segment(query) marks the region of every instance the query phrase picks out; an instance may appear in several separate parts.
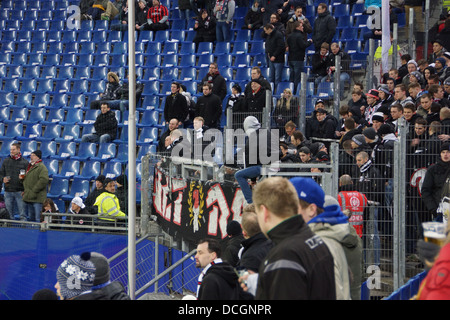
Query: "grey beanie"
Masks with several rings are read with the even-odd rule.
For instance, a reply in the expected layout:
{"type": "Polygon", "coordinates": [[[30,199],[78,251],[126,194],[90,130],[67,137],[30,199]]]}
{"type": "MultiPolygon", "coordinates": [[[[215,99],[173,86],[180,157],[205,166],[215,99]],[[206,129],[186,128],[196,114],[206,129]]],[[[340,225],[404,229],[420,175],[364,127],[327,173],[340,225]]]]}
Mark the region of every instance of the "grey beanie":
{"type": "Polygon", "coordinates": [[[249,116],[245,118],[243,125],[245,133],[248,135],[254,131],[258,130],[261,126],[257,118],[253,116],[249,116]]]}
{"type": "Polygon", "coordinates": [[[352,137],[352,141],[356,143],[359,147],[360,146],[366,143],[365,140],[365,138],[363,134],[357,134],[352,137]]]}
{"type": "Polygon", "coordinates": [[[94,286],[100,285],[106,283],[110,280],[110,268],[109,263],[106,257],[103,255],[99,253],[95,252],[91,252],[91,260],[94,264],[96,268],[94,284],[94,286]]]}

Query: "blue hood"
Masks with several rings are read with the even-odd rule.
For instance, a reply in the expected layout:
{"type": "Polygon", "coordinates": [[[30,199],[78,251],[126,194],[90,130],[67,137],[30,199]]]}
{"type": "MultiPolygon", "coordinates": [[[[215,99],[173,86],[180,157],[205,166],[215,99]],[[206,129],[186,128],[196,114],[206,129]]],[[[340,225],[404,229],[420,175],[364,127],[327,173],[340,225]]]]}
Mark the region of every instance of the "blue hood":
{"type": "Polygon", "coordinates": [[[331,225],[343,224],[348,222],[348,217],[343,214],[339,205],[330,205],[326,207],[325,206],[324,212],[318,215],[309,221],[308,224],[313,223],[327,223],[331,225]]]}

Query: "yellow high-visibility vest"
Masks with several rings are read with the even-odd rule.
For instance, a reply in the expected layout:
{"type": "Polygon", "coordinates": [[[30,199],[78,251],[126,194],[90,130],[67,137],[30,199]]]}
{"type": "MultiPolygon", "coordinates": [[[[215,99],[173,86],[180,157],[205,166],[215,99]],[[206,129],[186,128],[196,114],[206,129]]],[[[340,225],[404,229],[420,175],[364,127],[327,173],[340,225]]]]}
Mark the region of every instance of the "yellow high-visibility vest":
{"type": "Polygon", "coordinates": [[[120,206],[118,198],[113,194],[108,192],[104,192],[98,196],[95,201],[94,206],[98,206],[98,214],[102,220],[115,221],[115,219],[109,219],[103,217],[124,217],[127,215],[120,210],[120,206]]]}

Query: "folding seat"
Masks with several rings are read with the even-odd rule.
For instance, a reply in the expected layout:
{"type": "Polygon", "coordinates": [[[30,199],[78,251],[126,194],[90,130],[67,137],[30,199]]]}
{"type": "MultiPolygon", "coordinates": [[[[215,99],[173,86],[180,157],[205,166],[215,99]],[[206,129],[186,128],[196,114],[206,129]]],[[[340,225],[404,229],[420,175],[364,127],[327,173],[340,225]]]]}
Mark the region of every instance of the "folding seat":
{"type": "Polygon", "coordinates": [[[180,48],[179,53],[180,55],[189,54],[187,55],[195,54],[195,49],[196,51],[195,44],[196,43],[190,42],[182,42],[180,48]]]}
{"type": "Polygon", "coordinates": [[[224,54],[217,56],[217,64],[220,66],[224,67],[228,67],[232,66],[232,64],[233,56],[230,54],[224,54]]]}
{"type": "Polygon", "coordinates": [[[47,1],[42,1],[41,4],[41,9],[44,10],[54,10],[56,6],[55,5],[55,1],[51,0],[45,0],[47,1]]]}
{"type": "Polygon", "coordinates": [[[61,137],[54,140],[58,143],[60,143],[66,141],[75,141],[75,140],[80,138],[80,126],[77,124],[61,124],[63,127],[61,137]]]}
{"type": "Polygon", "coordinates": [[[50,102],[51,98],[50,94],[46,93],[35,93],[34,95],[34,99],[33,103],[31,107],[29,106],[28,108],[32,111],[37,108],[47,108],[50,106],[50,102]]]}
{"type": "Polygon", "coordinates": [[[122,164],[119,162],[107,161],[104,165],[102,172],[103,175],[107,178],[115,178],[121,175],[122,173],[122,164]]]}
{"type": "Polygon", "coordinates": [[[64,66],[72,66],[77,65],[77,54],[73,53],[70,53],[66,54],[61,54],[61,65],[64,66]]]}
{"type": "Polygon", "coordinates": [[[9,19],[11,20],[6,20],[5,30],[12,30],[19,31],[20,29],[20,20],[14,19],[9,19]]]}
{"type": "Polygon", "coordinates": [[[6,124],[6,126],[5,134],[1,136],[0,135],[0,140],[3,141],[8,138],[17,139],[17,138],[22,136],[23,134],[23,124],[20,122],[13,122],[6,124]]]}
{"type": "MultiPolygon", "coordinates": [[[[22,110],[23,108],[27,109],[28,106],[31,106],[33,98],[33,97],[32,93],[18,93],[14,104],[12,105],[11,106],[12,110],[17,111],[16,109],[18,109],[22,110]]],[[[23,111],[19,111],[19,113],[18,114],[22,121],[27,119],[27,112],[23,111]]]]}
{"type": "MultiPolygon", "coordinates": [[[[39,81],[37,87],[34,92],[35,93],[49,93],[53,92],[53,79],[51,78],[46,78],[48,77],[39,79],[39,81]]],[[[56,73],[55,74],[56,76],[56,73]]]]}
{"type": "Polygon", "coordinates": [[[247,13],[248,9],[248,7],[246,6],[240,6],[235,9],[235,13],[234,18],[241,18],[243,19],[247,13]]]}
{"type": "Polygon", "coordinates": [[[350,40],[346,42],[344,50],[350,55],[351,55],[357,52],[361,52],[361,42],[357,40],[350,40]]]}
{"type": "Polygon", "coordinates": [[[23,20],[21,26],[21,30],[28,31],[34,31],[36,27],[36,21],[34,20],[23,20]]]}
{"type": "Polygon", "coordinates": [[[101,143],[103,144],[99,144],[99,148],[95,156],[89,158],[92,160],[102,162],[107,162],[113,159],[116,155],[116,145],[113,143],[101,143]]]}
{"type": "MultiPolygon", "coordinates": [[[[91,29],[80,29],[77,34],[77,39],[75,40],[79,43],[87,42],[91,42],[92,37],[92,33],[91,29]]],[[[89,20],[87,21],[91,21],[93,20],[89,20]]]]}
{"type": "Polygon", "coordinates": [[[89,194],[90,190],[90,181],[86,179],[80,178],[76,178],[78,179],[73,179],[73,180],[70,186],[70,190],[68,194],[67,195],[63,195],[61,196],[62,200],[66,201],[70,201],[76,196],[80,197],[84,200],[89,194]]]}
{"type": "Polygon", "coordinates": [[[11,53],[5,53],[0,55],[0,65],[10,64],[11,62],[11,53]]]}
{"type": "Polygon", "coordinates": [[[351,16],[350,13],[350,5],[348,4],[339,4],[335,6],[334,7],[334,11],[333,15],[335,18],[339,18],[345,16],[351,16]]]}
{"type": "Polygon", "coordinates": [[[238,67],[240,68],[236,68],[235,79],[233,80],[240,81],[249,81],[250,78],[251,80],[251,67],[238,67]]]}
{"type": "Polygon", "coordinates": [[[22,78],[22,82],[19,93],[20,92],[23,93],[30,93],[35,92],[37,84],[37,80],[35,79],[28,79],[24,78],[23,80],[22,78]]]}
{"type": "MultiPolygon", "coordinates": [[[[0,158],[4,158],[9,156],[10,154],[10,149],[12,144],[16,142],[14,139],[15,138],[3,138],[0,136],[1,143],[0,152],[0,158]]],[[[0,124],[0,128],[2,126],[4,126],[4,124],[0,124]]]]}
{"type": "Polygon", "coordinates": [[[127,164],[128,162],[128,145],[126,144],[119,144],[117,148],[117,153],[115,158],[110,161],[114,162],[118,162],[122,164],[127,164]]]}
{"type": "Polygon", "coordinates": [[[156,42],[167,42],[170,38],[169,31],[167,30],[160,30],[155,33],[154,40],[156,42]]]}
{"type": "MultiPolygon", "coordinates": [[[[118,144],[128,144],[128,126],[123,126],[119,128],[119,133],[118,137],[114,140],[111,142],[118,144]]],[[[136,130],[136,137],[137,135],[137,128],[136,130]]]]}
{"type": "MultiPolygon", "coordinates": [[[[237,30],[236,34],[235,43],[234,43],[236,46],[236,42],[248,42],[252,40],[252,34],[251,30],[250,30],[240,29],[242,30],[237,30]]],[[[255,31],[256,34],[259,31],[255,31]]]]}
{"type": "Polygon", "coordinates": [[[45,120],[46,116],[46,109],[44,108],[32,108],[31,107],[30,112],[28,119],[23,121],[23,124],[27,125],[27,129],[28,129],[28,125],[37,124],[45,120]]]}
{"type": "Polygon", "coordinates": [[[92,58],[90,57],[93,57],[93,62],[85,62],[87,63],[82,62],[82,58],[80,55],[80,61],[79,65],[84,66],[90,65],[97,66],[108,66],[109,64],[109,56],[104,54],[98,54],[90,55],[87,54],[82,56],[91,61],[92,61],[92,58]]]}
{"type": "Polygon", "coordinates": [[[194,67],[182,67],[181,70],[179,78],[180,80],[184,80],[186,81],[191,80],[195,80],[197,76],[197,69],[194,67]]]}
{"type": "Polygon", "coordinates": [[[121,42],[122,40],[122,32],[120,31],[112,30],[107,33],[107,41],[111,43],[117,42],[121,42]]]}
{"type": "Polygon", "coordinates": [[[32,152],[38,149],[37,146],[37,141],[33,139],[34,140],[27,140],[21,141],[21,150],[22,156],[27,157],[29,157],[32,152]]]}
{"type": "Polygon", "coordinates": [[[65,93],[54,93],[56,94],[52,95],[52,99],[51,106],[47,106],[47,108],[54,108],[58,109],[60,108],[67,107],[69,99],[69,96],[65,93]]]}
{"type": "Polygon", "coordinates": [[[15,51],[17,53],[30,53],[31,51],[32,45],[31,41],[22,41],[17,43],[17,47],[15,51]]]}
{"type": "Polygon", "coordinates": [[[49,66],[58,66],[60,63],[60,55],[55,53],[52,53],[48,54],[44,54],[44,56],[45,60],[44,65],[49,66]]]}
{"type": "Polygon", "coordinates": [[[26,125],[25,131],[23,135],[19,137],[17,137],[17,140],[21,141],[30,140],[34,140],[34,142],[36,138],[42,135],[42,125],[39,123],[35,123],[37,124],[30,124],[26,125]]]}
{"type": "Polygon", "coordinates": [[[11,64],[14,65],[18,66],[22,66],[27,64],[27,54],[25,53],[19,53],[13,52],[15,53],[11,53],[11,64]]]}
{"type": "MultiPolygon", "coordinates": [[[[79,123],[82,122],[83,118],[83,110],[79,108],[67,108],[66,111],[65,120],[60,122],[60,124],[65,126],[68,125],[74,125],[79,123]]],[[[64,133],[62,136],[64,137],[64,133]]]]}
{"type": "Polygon", "coordinates": [[[176,42],[167,42],[163,44],[163,50],[161,53],[161,54],[166,55],[178,54],[178,43],[176,42]]]}
{"type": "Polygon", "coordinates": [[[106,80],[108,69],[107,67],[94,67],[90,68],[89,66],[86,66],[82,67],[77,67],[77,69],[76,78],[83,79],[89,79],[102,80],[102,81],[106,80]],[[92,70],[92,75],[91,73],[92,70]]]}
{"type": "Polygon", "coordinates": [[[265,42],[263,41],[252,41],[251,44],[249,51],[250,54],[253,55],[261,54],[265,54],[265,42]]]}
{"type": "MultiPolygon", "coordinates": [[[[7,77],[10,78],[21,78],[23,74],[23,69],[22,65],[9,65],[8,68],[7,73],[7,77]]],[[[22,78],[21,80],[23,80],[22,78]]]]}
{"type": "MultiPolygon", "coordinates": [[[[266,54],[257,54],[253,56],[252,61],[252,66],[257,66],[261,68],[262,67],[267,67],[267,61],[265,55],[266,54]]],[[[236,67],[236,64],[235,65],[236,67]]]]}
{"type": "Polygon", "coordinates": [[[15,41],[3,41],[0,49],[0,53],[14,53],[15,51],[15,41]]]}
{"type": "MultiPolygon", "coordinates": [[[[75,155],[76,153],[76,143],[73,141],[63,141],[59,142],[59,146],[57,154],[50,156],[50,158],[60,160],[66,160],[75,155]]],[[[55,141],[55,143],[58,143],[58,142],[55,141]]]]}
{"type": "Polygon", "coordinates": [[[204,55],[199,55],[198,58],[197,67],[209,67],[210,64],[214,62],[214,55],[212,54],[206,54],[204,55]]]}
{"type": "Polygon", "coordinates": [[[110,64],[109,64],[111,68],[116,67],[123,67],[127,66],[128,58],[127,54],[113,54],[115,55],[111,55],[111,60],[110,64]]]}
{"type": "Polygon", "coordinates": [[[67,194],[69,190],[69,179],[64,177],[53,177],[50,183],[49,189],[47,193],[47,197],[51,199],[59,198],[63,195],[67,194]]]}
{"type": "Polygon", "coordinates": [[[57,76],[55,76],[56,78],[61,79],[73,79],[74,77],[74,67],[72,66],[60,66],[57,68],[54,69],[57,70],[57,76]]]}
{"type": "MultiPolygon", "coordinates": [[[[148,144],[143,144],[138,146],[138,153],[136,157],[136,161],[141,161],[142,157],[143,157],[149,153],[150,153],[151,149],[151,147],[154,145],[148,144]]],[[[154,146],[155,150],[156,150],[156,145],[154,146]]]]}
{"type": "Polygon", "coordinates": [[[96,156],[97,145],[96,143],[86,142],[80,142],[79,145],[78,149],[77,154],[71,157],[71,159],[78,160],[84,162],[85,162],[96,156]]]}
{"type": "MultiPolygon", "coordinates": [[[[42,124],[47,126],[50,124],[55,124],[60,122],[64,120],[64,109],[51,108],[50,110],[49,108],[47,119],[44,121],[42,121],[42,124]]],[[[58,137],[60,136],[59,134],[58,137]]]]}
{"type": "Polygon", "coordinates": [[[151,95],[157,95],[159,92],[159,86],[158,82],[154,81],[142,81],[143,84],[144,82],[144,90],[143,88],[142,96],[151,95]]]}
{"type": "Polygon", "coordinates": [[[172,22],[171,26],[171,30],[185,30],[186,28],[186,20],[184,19],[173,19],[172,22]]]}
{"type": "Polygon", "coordinates": [[[56,30],[51,30],[47,31],[47,41],[50,42],[60,42],[62,39],[62,31],[56,30]]]}
{"type": "Polygon", "coordinates": [[[149,30],[141,30],[138,35],[138,42],[152,42],[153,40],[153,31],[149,30]]]}
{"type": "Polygon", "coordinates": [[[158,128],[156,127],[149,127],[145,126],[140,128],[140,132],[137,139],[136,143],[138,146],[150,144],[155,143],[157,143],[158,139],[158,128]]]}
{"type": "MultiPolygon", "coordinates": [[[[78,58],[78,60],[76,64],[77,67],[89,67],[94,64],[94,60],[97,55],[96,54],[84,53],[79,53],[81,54],[77,54],[78,58]]],[[[108,57],[104,56],[97,61],[95,65],[101,65],[101,63],[105,63],[102,65],[107,65],[108,57]]]]}
{"type": "MultiPolygon", "coordinates": [[[[80,171],[80,161],[78,160],[69,159],[62,161],[62,164],[61,169],[58,174],[53,175],[53,178],[62,177],[69,179],[76,175],[78,175],[80,171]]],[[[59,161],[58,159],[54,159],[50,158],[50,159],[59,161]]]]}
{"type": "Polygon", "coordinates": [[[317,91],[315,96],[321,99],[329,99],[333,97],[334,93],[334,83],[332,82],[322,82],[318,84],[317,91]]]}
{"type": "Polygon", "coordinates": [[[28,65],[26,66],[27,68],[31,66],[38,66],[43,65],[44,61],[44,54],[42,53],[31,53],[29,54],[28,55],[28,65]]]}
{"type": "Polygon", "coordinates": [[[365,9],[364,3],[354,3],[351,10],[351,15],[354,16],[362,15],[364,13],[365,9]]]}
{"type": "Polygon", "coordinates": [[[180,70],[176,67],[172,68],[163,68],[157,69],[157,72],[153,73],[153,75],[152,76],[151,69],[146,68],[145,71],[146,71],[145,75],[151,77],[155,79],[159,78],[159,72],[162,71],[161,78],[160,76],[160,81],[172,81],[178,78],[179,71],[180,70]]]}
{"type": "Polygon", "coordinates": [[[172,30],[170,33],[171,40],[174,41],[182,42],[185,41],[185,30],[172,30]]]}
{"type": "Polygon", "coordinates": [[[143,109],[146,110],[157,108],[159,107],[159,100],[160,98],[156,95],[147,95],[143,97],[142,106],[143,109]]]}
{"type": "Polygon", "coordinates": [[[176,67],[178,64],[178,55],[176,54],[167,54],[162,57],[162,60],[160,64],[161,67],[176,67]]]}
{"type": "Polygon", "coordinates": [[[162,49],[162,43],[158,42],[149,42],[146,47],[145,54],[146,55],[158,55],[161,53],[162,49]]]}
{"type": "MultiPolygon", "coordinates": [[[[55,10],[54,13],[53,18],[54,20],[58,20],[67,21],[67,7],[70,7],[68,6],[64,6],[66,7],[59,9],[61,10],[55,10]]],[[[59,1],[58,3],[60,3],[59,1]]]]}
{"type": "Polygon", "coordinates": [[[237,55],[247,54],[248,52],[248,41],[238,41],[234,43],[232,51],[232,54],[237,55]]]}
{"type": "Polygon", "coordinates": [[[363,14],[354,17],[354,27],[361,28],[367,27],[367,23],[369,16],[365,14],[363,14]]]}
{"type": "Polygon", "coordinates": [[[97,31],[104,30],[109,30],[109,21],[107,20],[95,20],[94,23],[94,27],[93,29],[97,31]]]}
{"type": "Polygon", "coordinates": [[[91,180],[95,179],[100,173],[101,171],[101,165],[99,161],[87,160],[89,161],[84,162],[83,167],[81,170],[80,174],[73,177],[74,179],[79,178],[83,178],[91,180]]]}
{"type": "Polygon", "coordinates": [[[70,92],[73,93],[78,94],[82,94],[87,93],[89,90],[89,81],[85,79],[74,79],[71,81],[72,85],[70,92]]]}
{"type": "MultiPolygon", "coordinates": [[[[68,107],[67,106],[70,108],[83,108],[85,105],[85,100],[86,98],[84,94],[78,94],[74,93],[70,95],[70,97],[69,104],[64,107],[68,107]]],[[[100,111],[98,110],[97,110],[95,111],[100,111]]]]}
{"type": "Polygon", "coordinates": [[[155,110],[144,110],[141,117],[140,116],[140,120],[136,125],[138,128],[155,126],[158,125],[159,119],[159,112],[155,110]]]}
{"type": "Polygon", "coordinates": [[[226,81],[231,81],[233,77],[233,69],[231,67],[219,64],[219,70],[220,74],[224,77],[226,81]]]}
{"type": "Polygon", "coordinates": [[[22,107],[16,106],[11,106],[10,111],[11,109],[11,114],[9,120],[4,120],[4,123],[8,124],[13,123],[21,123],[28,118],[28,110],[26,107],[20,106],[22,107]]]}
{"type": "Polygon", "coordinates": [[[212,54],[213,52],[213,43],[211,42],[201,42],[198,44],[197,55],[208,54],[212,54]]]}
{"type": "Polygon", "coordinates": [[[185,42],[192,42],[195,37],[196,33],[196,31],[194,30],[190,30],[185,32],[185,42]]]}
{"type": "Polygon", "coordinates": [[[234,67],[238,68],[242,67],[246,67],[250,66],[251,59],[250,55],[244,54],[240,54],[235,56],[234,67]]]}
{"type": "Polygon", "coordinates": [[[31,41],[32,36],[32,32],[29,30],[19,30],[17,34],[17,42],[27,42],[31,41]]]}
{"type": "MultiPolygon", "coordinates": [[[[2,106],[0,109],[0,123],[2,123],[10,119],[11,110],[9,106],[2,106]]],[[[0,98],[1,100],[1,96],[0,98]]]]}
{"type": "MultiPolygon", "coordinates": [[[[19,79],[15,78],[14,79],[10,78],[4,78],[3,80],[3,84],[1,92],[15,92],[19,91],[20,86],[20,82],[19,79]]],[[[0,56],[1,58],[1,54],[0,56]]]]}
{"type": "Polygon", "coordinates": [[[343,42],[351,41],[357,39],[358,33],[358,29],[356,28],[347,28],[343,29],[341,34],[339,40],[343,42]]]}
{"type": "Polygon", "coordinates": [[[183,67],[183,68],[187,67],[191,67],[195,66],[196,62],[196,56],[193,54],[184,54],[180,56],[180,60],[178,64],[179,67],[183,67]]]}

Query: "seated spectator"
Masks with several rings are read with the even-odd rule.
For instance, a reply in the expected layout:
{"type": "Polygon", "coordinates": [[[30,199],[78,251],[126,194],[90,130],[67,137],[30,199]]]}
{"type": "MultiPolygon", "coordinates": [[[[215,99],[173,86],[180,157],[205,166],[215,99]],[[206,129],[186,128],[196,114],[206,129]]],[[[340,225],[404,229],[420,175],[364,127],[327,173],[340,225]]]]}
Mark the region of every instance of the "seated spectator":
{"type": "Polygon", "coordinates": [[[232,92],[228,99],[226,104],[226,108],[230,108],[234,111],[242,111],[245,97],[239,84],[238,85],[237,83],[232,86],[231,90],[232,92]]]}
{"type": "Polygon", "coordinates": [[[442,40],[438,39],[436,39],[432,44],[432,52],[429,57],[428,60],[429,63],[435,63],[436,59],[443,56],[443,55],[448,49],[444,47],[444,44],[442,40]]]}
{"type": "Polygon", "coordinates": [[[113,18],[119,14],[119,11],[110,0],[95,0],[92,5],[82,17],[83,20],[112,20],[113,18]]]}
{"type": "Polygon", "coordinates": [[[118,176],[115,180],[116,184],[116,190],[115,194],[118,198],[121,209],[127,216],[128,214],[128,183],[127,176],[124,174],[118,176]]]}
{"type": "Polygon", "coordinates": [[[252,93],[252,89],[251,84],[252,84],[252,80],[259,80],[261,86],[267,90],[272,90],[272,88],[270,82],[266,79],[264,77],[261,72],[261,69],[256,66],[251,68],[251,78],[250,80],[245,87],[244,92],[245,97],[249,97],[252,93]]]}
{"type": "Polygon", "coordinates": [[[159,0],[152,0],[153,6],[148,9],[147,19],[147,23],[144,28],[147,30],[156,31],[161,30],[165,30],[169,29],[169,11],[167,7],[161,4],[159,0]]]}
{"type": "Polygon", "coordinates": [[[299,110],[299,102],[298,97],[293,97],[291,89],[285,88],[283,92],[277,102],[272,114],[272,118],[273,118],[277,128],[282,129],[287,122],[290,121],[297,123],[299,110]]]}
{"type": "Polygon", "coordinates": [[[95,132],[83,135],[81,141],[83,142],[108,143],[115,139],[117,135],[118,122],[115,114],[110,108],[107,102],[103,102],[101,105],[101,113],[97,117],[94,123],[95,132]]]}
{"type": "Polygon", "coordinates": [[[42,206],[41,215],[41,222],[52,223],[58,223],[60,219],[58,217],[52,216],[43,216],[43,213],[59,213],[59,209],[57,205],[54,203],[52,199],[48,198],[43,202],[42,206]]]}
{"type": "Polygon", "coordinates": [[[314,79],[316,86],[325,78],[325,79],[329,77],[327,71],[328,71],[328,67],[330,63],[329,44],[324,42],[320,47],[320,51],[313,54],[312,59],[312,75],[314,79]]]}
{"type": "Polygon", "coordinates": [[[149,8],[148,8],[146,0],[138,0],[135,17],[135,27],[136,31],[145,30],[148,23],[147,20],[148,12],[149,8]]]}
{"type": "Polygon", "coordinates": [[[196,46],[196,51],[200,42],[214,42],[216,39],[216,20],[214,16],[210,15],[206,9],[202,9],[199,16],[196,21],[194,25],[194,30],[197,32],[193,40],[196,46]]]}
{"type": "MultiPolygon", "coordinates": [[[[68,213],[75,215],[81,214],[82,215],[89,214],[89,213],[83,201],[80,197],[74,197],[71,202],[69,206],[69,209],[68,213]]],[[[86,218],[81,217],[79,218],[68,218],[71,224],[83,224],[89,221],[86,221],[86,218]]]]}
{"type": "Polygon", "coordinates": [[[90,104],[90,108],[93,109],[100,109],[101,104],[105,102],[114,101],[112,100],[117,100],[118,97],[117,92],[120,87],[120,83],[119,78],[117,74],[113,72],[108,72],[107,77],[108,82],[107,83],[104,92],[99,94],[100,98],[99,100],[93,100],[90,104]]]}
{"type": "MultiPolygon", "coordinates": [[[[115,91],[117,100],[109,101],[110,108],[113,110],[121,110],[121,112],[128,110],[129,106],[129,78],[127,74],[127,81],[121,84],[117,90],[115,91]]],[[[142,93],[144,89],[144,84],[137,81],[137,76],[136,74],[135,89],[135,100],[137,104],[141,97],[142,93]]]]}
{"type": "Polygon", "coordinates": [[[244,18],[244,24],[241,29],[246,29],[254,31],[260,29],[263,25],[263,14],[261,11],[260,4],[260,0],[256,0],[251,7],[247,12],[244,18]]]}
{"type": "MultiPolygon", "coordinates": [[[[119,201],[116,195],[115,196],[116,185],[115,181],[107,177],[104,182],[105,186],[104,190],[96,199],[94,205],[97,209],[99,225],[114,225],[115,221],[121,221],[116,218],[126,218],[126,215],[121,209],[119,201]]],[[[116,224],[121,226],[121,223],[116,224]]]]}
{"type": "Polygon", "coordinates": [[[103,175],[99,175],[95,180],[95,186],[93,190],[89,193],[84,202],[89,213],[90,214],[96,214],[96,210],[93,206],[97,197],[104,191],[104,186],[105,176],[103,175]]]}
{"type": "MultiPolygon", "coordinates": [[[[337,124],[337,119],[326,111],[325,109],[321,108],[317,109],[315,114],[317,121],[318,127],[313,127],[309,137],[313,138],[334,139],[335,131],[337,124]]],[[[326,141],[328,142],[324,142],[328,149],[331,142],[326,141]]]]}
{"type": "Polygon", "coordinates": [[[290,120],[284,126],[284,130],[280,129],[280,140],[281,142],[285,142],[286,144],[291,145],[292,143],[292,136],[293,134],[296,130],[296,123],[290,120]]]}
{"type": "Polygon", "coordinates": [[[126,31],[128,28],[128,1],[124,1],[122,4],[122,6],[119,10],[119,13],[118,18],[119,22],[115,24],[111,25],[111,30],[122,31],[126,31]]]}
{"type": "Polygon", "coordinates": [[[247,112],[255,113],[255,116],[261,121],[262,116],[262,112],[265,106],[266,100],[266,90],[261,84],[261,80],[252,80],[251,85],[252,91],[250,95],[245,97],[244,106],[244,111],[247,112]]]}

